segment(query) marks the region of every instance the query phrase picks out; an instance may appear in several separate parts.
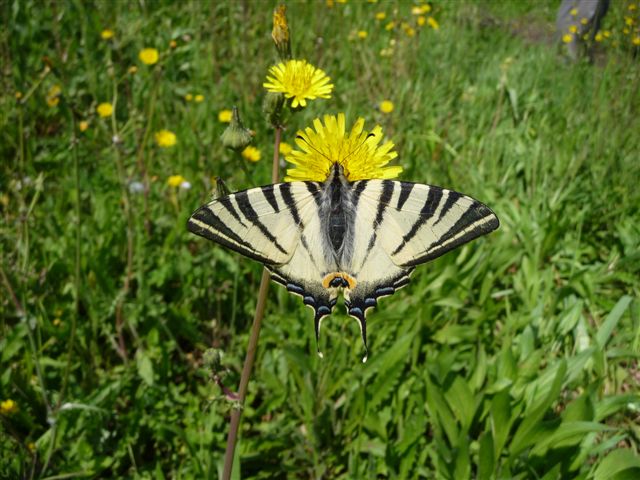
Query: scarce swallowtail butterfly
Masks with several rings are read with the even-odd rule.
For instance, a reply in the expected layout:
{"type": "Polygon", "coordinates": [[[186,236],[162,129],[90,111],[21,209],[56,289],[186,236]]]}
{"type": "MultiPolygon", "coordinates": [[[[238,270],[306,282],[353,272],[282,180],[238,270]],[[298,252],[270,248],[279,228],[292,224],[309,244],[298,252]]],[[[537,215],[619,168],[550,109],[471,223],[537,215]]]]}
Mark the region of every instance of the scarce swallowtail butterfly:
{"type": "Polygon", "coordinates": [[[380,297],[389,296],[409,282],[409,276],[416,266],[434,259],[461,245],[498,228],[500,220],[487,206],[466,195],[439,187],[410,182],[372,179],[349,182],[340,163],[335,161],[325,182],[301,181],[274,184],[246,190],[218,198],[196,210],[188,221],[188,230],[264,264],[274,280],[291,292],[302,297],[304,303],[314,310],[315,335],[318,343],[322,318],[331,313],[337,301],[337,295],[342,289],[348,314],[358,320],[366,352],[366,312],[376,305],[380,297]]]}

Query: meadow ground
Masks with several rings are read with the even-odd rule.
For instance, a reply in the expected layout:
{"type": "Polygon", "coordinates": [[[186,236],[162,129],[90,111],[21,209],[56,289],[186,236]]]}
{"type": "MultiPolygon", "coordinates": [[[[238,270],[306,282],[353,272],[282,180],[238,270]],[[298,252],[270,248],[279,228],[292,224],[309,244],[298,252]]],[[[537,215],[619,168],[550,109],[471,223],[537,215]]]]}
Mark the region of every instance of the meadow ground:
{"type": "MultiPolygon", "coordinates": [[[[396,146],[403,179],[449,187],[476,197],[492,207],[502,222],[499,230],[416,270],[408,287],[383,301],[368,319],[371,354],[363,366],[358,326],[339,309],[323,322],[322,360],[316,356],[311,313],[299,299],[272,285],[241,427],[235,473],[243,478],[639,478],[640,210],[640,92],[638,10],[633,2],[614,2],[597,45],[597,64],[565,62],[552,37],[555,2],[431,2],[355,2],[288,2],[294,57],[306,59],[326,71],[335,85],[331,99],[314,101],[288,118],[283,140],[294,146],[295,132],[326,113],[346,112],[349,124],[362,115],[369,129],[378,123],[396,146]]],[[[229,414],[236,406],[220,389],[238,387],[262,266],[187,232],[184,223],[193,210],[210,199],[214,177],[223,178],[232,191],[268,183],[274,138],[261,110],[265,72],[278,60],[270,37],[273,2],[32,2],[7,0],[1,3],[0,192],[2,261],[0,275],[0,478],[217,478],[222,465],[229,414]],[[224,149],[219,139],[228,109],[237,104],[262,159],[254,161],[224,149]]]]}

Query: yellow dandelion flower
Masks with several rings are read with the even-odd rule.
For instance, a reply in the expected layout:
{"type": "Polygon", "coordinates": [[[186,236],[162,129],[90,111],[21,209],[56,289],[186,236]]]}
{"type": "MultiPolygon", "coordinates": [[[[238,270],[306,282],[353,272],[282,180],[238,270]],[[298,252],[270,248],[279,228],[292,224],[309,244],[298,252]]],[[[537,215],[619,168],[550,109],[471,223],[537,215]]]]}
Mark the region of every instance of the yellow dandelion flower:
{"type": "Polygon", "coordinates": [[[581,17],[580,23],[583,25],[587,25],[588,23],[588,19],[583,17],[582,19],[581,17]]]}
{"type": "Polygon", "coordinates": [[[20,100],[23,96],[22,92],[18,91],[16,91],[14,95],[16,100],[20,100]]]}
{"type": "Polygon", "coordinates": [[[405,30],[406,35],[410,37],[411,37],[415,36],[416,32],[414,28],[410,27],[407,27],[405,30]]]}
{"type": "Polygon", "coordinates": [[[130,66],[128,70],[128,73],[133,75],[133,74],[137,73],[138,69],[137,66],[133,65],[134,66],[130,66]]]}
{"type": "Polygon", "coordinates": [[[158,62],[159,58],[159,54],[157,49],[153,48],[145,48],[139,52],[139,58],[143,63],[148,65],[152,65],[158,62]]]}
{"type": "Polygon", "coordinates": [[[412,14],[418,16],[418,15],[422,15],[431,11],[431,6],[427,4],[426,4],[418,6],[414,6],[411,11],[412,14]]]}
{"type": "Polygon", "coordinates": [[[62,92],[60,85],[53,85],[49,90],[46,97],[46,102],[49,107],[54,107],[59,104],[60,96],[62,92]]]}
{"type": "Polygon", "coordinates": [[[84,120],[79,122],[78,127],[81,132],[85,132],[89,127],[89,122],[84,120]]]}
{"type": "Polygon", "coordinates": [[[113,30],[107,28],[107,29],[102,30],[101,34],[100,35],[103,40],[108,40],[114,37],[114,33],[113,30]]]}
{"type": "Polygon", "coordinates": [[[379,12],[375,14],[375,19],[379,21],[384,20],[386,17],[386,13],[384,12],[379,12]]]}
{"type": "Polygon", "coordinates": [[[635,46],[640,46],[640,36],[635,36],[632,40],[632,44],[635,46]]]}
{"type": "Polygon", "coordinates": [[[568,29],[570,33],[576,33],[577,31],[577,27],[576,25],[572,25],[568,27],[570,28],[568,29]]]}
{"type": "Polygon", "coordinates": [[[576,8],[572,8],[570,11],[570,15],[573,16],[577,16],[578,12],[578,9],[576,8]]]}
{"type": "Polygon", "coordinates": [[[633,26],[634,24],[634,19],[631,17],[625,16],[624,18],[626,26],[633,26]]]}
{"type": "Polygon", "coordinates": [[[16,402],[11,399],[7,399],[0,402],[0,413],[4,415],[8,415],[16,413],[18,410],[18,406],[16,402]]]}
{"type": "Polygon", "coordinates": [[[191,93],[187,93],[184,97],[187,102],[189,102],[193,100],[193,95],[191,93]]]}
{"type": "Polygon", "coordinates": [[[594,38],[596,42],[601,42],[603,39],[604,38],[602,32],[601,34],[600,32],[596,34],[594,38]]]}
{"type": "Polygon", "coordinates": [[[292,98],[292,108],[301,107],[305,107],[307,103],[307,99],[326,98],[330,98],[333,87],[326,73],[303,60],[290,60],[285,63],[280,63],[270,68],[269,73],[263,86],[270,92],[279,93],[283,93],[286,98],[292,98]]]}
{"type": "Polygon", "coordinates": [[[335,0],[338,2],[336,3],[346,4],[347,2],[347,0],[335,0]]]}
{"type": "Polygon", "coordinates": [[[196,103],[200,103],[204,101],[204,96],[202,94],[198,94],[194,96],[194,100],[196,103]]]}
{"type": "Polygon", "coordinates": [[[252,162],[256,162],[260,160],[261,158],[261,152],[255,147],[251,146],[247,146],[241,153],[242,157],[252,162]]]}
{"type": "Polygon", "coordinates": [[[113,108],[112,104],[107,102],[102,102],[104,103],[100,103],[97,107],[96,110],[99,116],[103,118],[109,117],[111,116],[113,112],[113,108]]]}
{"type": "Polygon", "coordinates": [[[287,170],[285,181],[324,181],[328,176],[334,163],[341,164],[347,179],[352,182],[358,180],[376,178],[387,179],[396,177],[403,169],[399,166],[385,166],[398,155],[392,150],[394,145],[390,140],[380,144],[383,139],[381,126],[376,125],[371,132],[364,131],[364,119],[359,117],[348,134],[346,130],[344,112],[337,115],[324,115],[323,122],[317,117],[313,122],[313,126],[297,132],[296,143],[301,150],[294,150],[285,159],[295,167],[287,170]]]}
{"type": "Polygon", "coordinates": [[[422,27],[423,26],[426,24],[426,17],[424,16],[420,16],[417,18],[417,22],[418,26],[422,27]]]}
{"type": "Polygon", "coordinates": [[[609,30],[605,30],[603,31],[603,35],[605,38],[609,38],[611,36],[611,32],[609,30]]]}
{"type": "Polygon", "coordinates": [[[629,4],[628,6],[628,10],[631,11],[635,11],[637,9],[637,5],[635,4],[629,4]]]}
{"type": "Polygon", "coordinates": [[[381,112],[387,114],[393,112],[394,108],[394,103],[389,100],[384,100],[379,104],[379,108],[381,112]]]}
{"type": "Polygon", "coordinates": [[[326,0],[326,6],[329,8],[333,8],[334,6],[334,0],[326,0]]]}
{"type": "Polygon", "coordinates": [[[362,31],[358,31],[357,36],[361,39],[366,39],[368,35],[367,31],[361,30],[362,31]]]}
{"type": "Polygon", "coordinates": [[[574,37],[573,36],[572,34],[564,34],[562,37],[562,41],[565,43],[570,43],[572,42],[574,37]]]}
{"type": "Polygon", "coordinates": [[[385,27],[386,30],[389,31],[394,29],[396,25],[396,22],[394,21],[389,21],[385,27]]]}
{"type": "Polygon", "coordinates": [[[283,155],[287,155],[290,154],[293,149],[293,147],[289,144],[285,142],[281,142],[279,146],[279,153],[283,155]]]}
{"type": "Polygon", "coordinates": [[[631,31],[627,28],[624,28],[623,30],[623,34],[628,35],[630,32],[631,31]]]}
{"type": "Polygon", "coordinates": [[[230,123],[232,118],[233,114],[232,110],[224,109],[225,110],[221,110],[218,114],[218,118],[219,122],[224,123],[230,123]]]}
{"type": "Polygon", "coordinates": [[[155,133],[154,137],[158,146],[162,148],[169,148],[174,146],[177,142],[177,138],[175,134],[168,130],[164,129],[155,133]]]}
{"type": "Polygon", "coordinates": [[[433,17],[429,16],[427,19],[427,24],[432,28],[435,30],[437,30],[440,28],[438,22],[433,17]]]}
{"type": "Polygon", "coordinates": [[[177,188],[185,182],[188,181],[181,175],[170,175],[167,180],[167,184],[171,187],[177,188]]]}

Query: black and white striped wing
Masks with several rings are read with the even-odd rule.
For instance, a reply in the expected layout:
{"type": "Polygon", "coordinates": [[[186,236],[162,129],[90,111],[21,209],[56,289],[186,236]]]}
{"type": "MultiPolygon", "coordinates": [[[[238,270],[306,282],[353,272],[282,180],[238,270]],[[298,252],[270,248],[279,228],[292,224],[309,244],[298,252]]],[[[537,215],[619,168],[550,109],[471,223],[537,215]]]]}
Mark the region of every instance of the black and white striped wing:
{"type": "Polygon", "coordinates": [[[497,216],[486,206],[470,197],[451,190],[422,184],[387,180],[366,180],[354,183],[354,191],[359,192],[356,217],[354,252],[349,271],[357,281],[356,287],[346,293],[348,313],[358,319],[364,329],[364,316],[367,309],[375,306],[379,297],[390,295],[408,283],[410,274],[415,266],[434,259],[461,245],[498,228],[499,224],[497,216]]]}
{"type": "Polygon", "coordinates": [[[221,244],[244,255],[267,265],[279,265],[288,262],[292,256],[300,240],[300,231],[303,224],[301,213],[306,215],[308,208],[314,206],[313,197],[303,182],[268,185],[243,191],[216,199],[195,211],[187,222],[187,227],[191,232],[221,244]]]}
{"type": "Polygon", "coordinates": [[[323,235],[317,206],[320,184],[313,182],[291,182],[264,186],[243,191],[216,199],[194,212],[186,225],[191,232],[223,245],[241,254],[263,263],[270,271],[273,279],[284,286],[291,292],[301,296],[305,304],[314,309],[317,328],[322,317],[330,313],[336,301],[337,290],[324,288],[322,280],[328,273],[338,271],[334,257],[325,255],[326,249],[321,243],[323,235]]]}

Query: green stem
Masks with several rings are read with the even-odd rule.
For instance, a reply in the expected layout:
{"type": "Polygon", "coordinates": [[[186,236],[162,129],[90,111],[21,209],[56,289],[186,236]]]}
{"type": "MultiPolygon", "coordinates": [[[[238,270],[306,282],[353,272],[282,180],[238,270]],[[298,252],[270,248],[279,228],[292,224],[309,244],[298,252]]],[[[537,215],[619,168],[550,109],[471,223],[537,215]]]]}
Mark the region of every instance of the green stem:
{"type": "MultiPolygon", "coordinates": [[[[254,319],[249,340],[249,344],[241,376],[238,394],[238,401],[239,407],[232,410],[224,462],[223,475],[223,480],[229,480],[232,472],[234,454],[237,441],[237,437],[240,419],[252,370],[260,332],[261,324],[264,314],[269,283],[270,276],[265,267],[262,275],[254,319]]],[[[272,168],[272,182],[275,183],[279,181],[279,148],[282,129],[278,126],[275,130],[274,153],[272,168]]]]}

